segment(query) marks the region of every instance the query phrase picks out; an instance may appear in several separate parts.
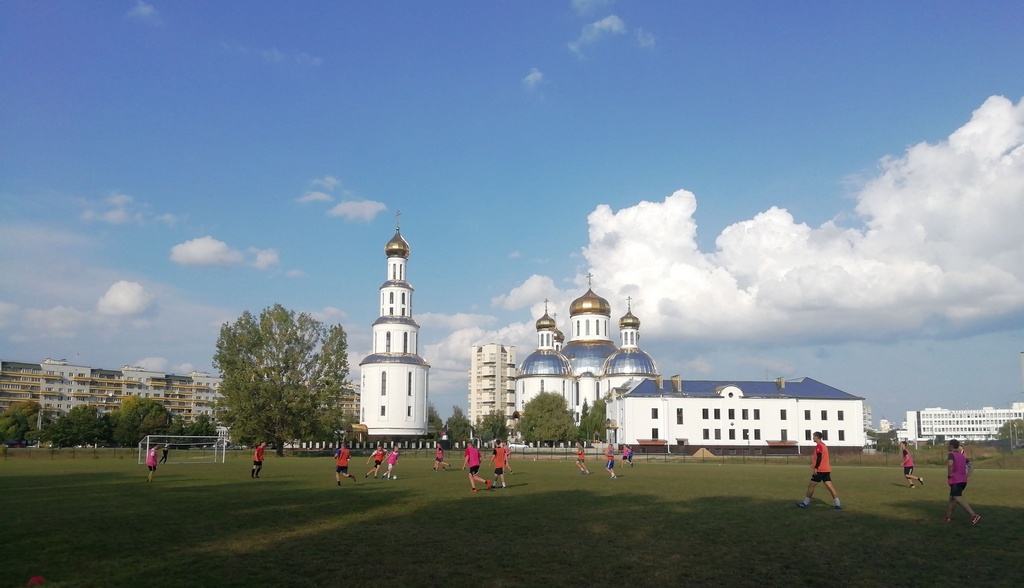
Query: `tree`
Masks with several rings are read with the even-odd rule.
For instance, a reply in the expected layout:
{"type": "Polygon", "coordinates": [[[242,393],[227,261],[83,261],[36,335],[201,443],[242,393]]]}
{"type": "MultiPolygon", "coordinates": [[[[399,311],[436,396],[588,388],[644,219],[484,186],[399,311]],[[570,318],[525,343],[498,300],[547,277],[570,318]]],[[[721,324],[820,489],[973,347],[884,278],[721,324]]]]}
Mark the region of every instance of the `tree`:
{"type": "Polygon", "coordinates": [[[1004,440],[1009,440],[1014,445],[1021,445],[1021,436],[1024,435],[1024,420],[1018,419],[1016,420],[1011,420],[1004,423],[997,432],[997,439],[1004,440]]]}
{"type": "Polygon", "coordinates": [[[564,441],[572,439],[576,432],[576,427],[571,414],[564,399],[559,394],[551,393],[540,393],[525,405],[520,420],[520,430],[525,440],[530,441],[564,441]]]}
{"type": "Polygon", "coordinates": [[[15,441],[24,442],[30,437],[30,433],[35,430],[40,407],[39,403],[35,401],[22,401],[11,404],[6,411],[0,414],[0,443],[7,441],[15,441]]]}
{"type": "Polygon", "coordinates": [[[427,421],[428,425],[428,431],[434,439],[439,439],[441,432],[445,427],[444,423],[432,402],[428,404],[428,417],[427,421]]]}
{"type": "Polygon", "coordinates": [[[80,405],[69,410],[67,414],[60,418],[50,427],[44,431],[43,437],[54,445],[60,447],[67,447],[104,442],[110,439],[111,427],[108,415],[100,415],[95,407],[84,405],[80,405]]]}
{"type": "Polygon", "coordinates": [[[456,405],[453,408],[452,415],[446,422],[446,427],[450,441],[464,441],[469,440],[472,436],[472,425],[460,407],[456,405]]]}
{"type": "Polygon", "coordinates": [[[604,399],[599,399],[594,402],[593,408],[588,408],[585,400],[581,415],[581,419],[577,439],[581,441],[594,441],[594,432],[597,431],[599,440],[603,440],[606,434],[606,403],[604,399]]]}
{"type": "Polygon", "coordinates": [[[132,447],[138,445],[147,435],[167,433],[171,423],[171,415],[163,405],[155,400],[136,396],[129,396],[122,401],[118,409],[111,414],[111,420],[113,427],[113,440],[121,446],[132,447]]]}
{"type": "Polygon", "coordinates": [[[217,434],[215,422],[211,416],[206,414],[201,414],[192,422],[186,424],[184,428],[184,434],[190,436],[213,436],[217,434]]]}
{"type": "Polygon", "coordinates": [[[222,325],[214,357],[214,367],[222,372],[221,398],[217,404],[217,415],[220,421],[231,428],[232,439],[237,442],[254,444],[263,441],[274,442],[278,456],[283,456],[285,441],[335,436],[335,432],[343,429],[344,415],[338,403],[349,371],[347,355],[347,335],[339,324],[326,327],[306,313],[295,313],[277,304],[262,311],[258,318],[246,311],[234,323],[222,325]]]}
{"type": "Polygon", "coordinates": [[[508,436],[508,429],[506,419],[504,414],[497,412],[492,412],[479,420],[477,427],[477,436],[484,440],[506,439],[508,436]]]}

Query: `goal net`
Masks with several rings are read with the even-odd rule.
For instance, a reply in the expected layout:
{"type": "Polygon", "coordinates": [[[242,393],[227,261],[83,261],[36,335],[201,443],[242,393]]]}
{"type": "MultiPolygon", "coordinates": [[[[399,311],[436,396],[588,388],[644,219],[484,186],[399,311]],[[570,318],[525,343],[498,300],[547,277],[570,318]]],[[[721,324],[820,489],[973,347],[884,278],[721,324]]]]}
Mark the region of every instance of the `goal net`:
{"type": "Polygon", "coordinates": [[[219,436],[182,436],[148,435],[139,444],[138,464],[145,464],[147,456],[150,450],[155,448],[158,464],[207,463],[224,463],[226,458],[227,439],[219,436]]]}

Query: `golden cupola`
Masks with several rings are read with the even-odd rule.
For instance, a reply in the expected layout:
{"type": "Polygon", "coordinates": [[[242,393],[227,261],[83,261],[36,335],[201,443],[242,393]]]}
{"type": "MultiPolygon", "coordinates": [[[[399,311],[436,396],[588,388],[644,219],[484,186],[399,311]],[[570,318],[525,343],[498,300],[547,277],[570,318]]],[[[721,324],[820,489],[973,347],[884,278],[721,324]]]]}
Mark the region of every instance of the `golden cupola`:
{"type": "Polygon", "coordinates": [[[408,259],[410,252],[410,247],[406,240],[402,237],[398,228],[396,228],[395,235],[389,240],[385,246],[385,253],[387,257],[400,257],[408,259]]]}
{"type": "Polygon", "coordinates": [[[588,291],[582,296],[573,301],[570,307],[570,315],[574,316],[582,314],[596,314],[610,317],[611,313],[611,308],[609,302],[602,297],[595,294],[590,287],[588,291]]]}

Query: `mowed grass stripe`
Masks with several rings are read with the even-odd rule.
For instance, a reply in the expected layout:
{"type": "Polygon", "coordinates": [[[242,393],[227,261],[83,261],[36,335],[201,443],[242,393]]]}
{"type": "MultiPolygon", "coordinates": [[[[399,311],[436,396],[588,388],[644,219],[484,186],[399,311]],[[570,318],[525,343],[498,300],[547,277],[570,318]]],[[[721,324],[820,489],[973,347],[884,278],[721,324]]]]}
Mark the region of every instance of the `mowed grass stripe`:
{"type": "Polygon", "coordinates": [[[909,490],[898,467],[837,467],[833,477],[847,510],[833,511],[827,491],[819,484],[812,507],[804,511],[792,506],[802,495],[811,471],[806,466],[718,463],[641,463],[633,468],[618,466],[619,479],[610,480],[600,461],[588,460],[592,475],[582,477],[571,461],[514,461],[508,489],[470,493],[464,471],[432,472],[432,459],[403,457],[394,482],[362,478],[367,468],[358,457],[350,471],[359,478],[336,487],[331,458],[268,458],[261,480],[249,479],[249,463],[161,465],[152,484],[145,483],[145,468],[126,460],[0,461],[0,492],[7,498],[0,586],[19,586],[35,575],[46,576],[49,586],[501,586],[718,584],[732,586],[785,586],[823,583],[870,586],[904,584],[1020,585],[1019,543],[1024,511],[1024,470],[980,470],[973,476],[966,496],[984,520],[972,528],[961,511],[952,523],[942,523],[948,491],[942,468],[919,468],[926,485],[909,490]]]}

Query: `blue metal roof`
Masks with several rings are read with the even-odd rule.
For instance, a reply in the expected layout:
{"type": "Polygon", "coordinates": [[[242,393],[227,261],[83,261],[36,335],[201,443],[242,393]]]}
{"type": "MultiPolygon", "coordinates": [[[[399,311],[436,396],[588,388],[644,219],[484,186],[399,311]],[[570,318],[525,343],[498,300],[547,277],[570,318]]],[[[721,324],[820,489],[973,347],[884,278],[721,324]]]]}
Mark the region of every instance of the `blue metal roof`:
{"type": "Polygon", "coordinates": [[[681,392],[674,391],[672,379],[664,378],[660,389],[655,379],[646,378],[628,393],[629,396],[644,397],[677,396],[682,397],[697,397],[718,398],[717,390],[726,386],[737,386],[743,393],[744,397],[765,398],[829,399],[838,400],[862,400],[863,398],[848,393],[810,378],[804,377],[793,380],[786,380],[784,387],[779,387],[775,381],[737,381],[681,380],[681,392]]]}

